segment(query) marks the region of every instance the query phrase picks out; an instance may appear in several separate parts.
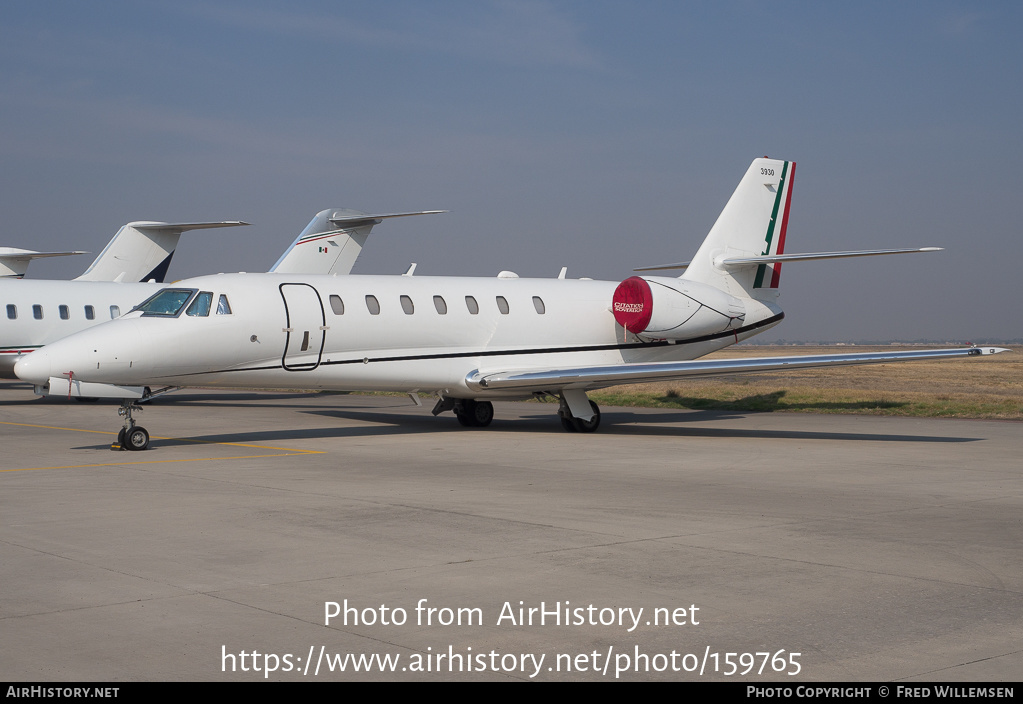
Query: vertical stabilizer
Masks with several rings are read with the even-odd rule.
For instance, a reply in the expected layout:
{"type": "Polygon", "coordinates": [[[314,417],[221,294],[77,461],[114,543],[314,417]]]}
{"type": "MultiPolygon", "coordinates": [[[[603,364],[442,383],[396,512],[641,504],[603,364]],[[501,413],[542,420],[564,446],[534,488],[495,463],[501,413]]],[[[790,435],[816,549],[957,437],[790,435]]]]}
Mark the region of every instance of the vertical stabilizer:
{"type": "Polygon", "coordinates": [[[351,272],[373,227],[385,219],[425,214],[435,214],[447,211],[420,211],[403,213],[371,214],[347,208],[331,208],[318,213],[269,271],[273,273],[346,275],[351,272]]]}
{"type": "Polygon", "coordinates": [[[126,224],[119,230],[85,272],[74,280],[83,281],[107,281],[140,282],[153,280],[159,283],[163,283],[181,233],[190,230],[239,226],[249,224],[239,221],[201,222],[197,223],[175,223],[139,221],[126,224]]]}
{"type": "Polygon", "coordinates": [[[753,161],[684,274],[681,278],[706,283],[736,296],[772,300],[777,298],[781,266],[779,262],[727,269],[719,264],[722,259],[783,254],[785,245],[795,162],[761,158],[753,161]]]}

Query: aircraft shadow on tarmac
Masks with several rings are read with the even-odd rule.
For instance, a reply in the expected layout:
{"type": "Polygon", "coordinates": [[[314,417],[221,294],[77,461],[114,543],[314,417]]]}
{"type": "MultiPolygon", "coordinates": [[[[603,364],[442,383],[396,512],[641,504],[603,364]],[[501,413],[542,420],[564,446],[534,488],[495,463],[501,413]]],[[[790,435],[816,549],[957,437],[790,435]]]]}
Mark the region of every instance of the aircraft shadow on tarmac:
{"type": "MultiPolygon", "coordinates": [[[[344,408],[309,409],[308,400],[331,395],[353,402],[360,396],[334,392],[314,394],[306,392],[248,392],[207,394],[199,392],[173,394],[157,399],[152,405],[185,405],[206,408],[243,408],[262,407],[299,408],[305,413],[372,424],[335,428],[297,428],[177,438],[155,438],[151,449],[207,443],[260,443],[331,438],[366,437],[451,432],[474,436],[479,433],[555,433],[578,438],[593,437],[587,434],[575,436],[565,433],[555,415],[553,404],[537,405],[537,412],[502,421],[500,414],[489,428],[461,428],[450,413],[436,418],[427,413],[393,413],[392,408],[412,409],[409,399],[372,397],[367,403],[346,403],[344,408]]],[[[671,396],[664,399],[680,403],[679,410],[604,412],[597,435],[697,438],[733,438],[946,443],[974,442],[985,438],[899,434],[724,428],[687,425],[708,422],[720,423],[779,408],[777,402],[784,390],[742,400],[760,400],[766,405],[754,411],[722,410],[693,410],[687,406],[697,405],[701,399],[671,396]]],[[[43,404],[68,404],[69,400],[58,397],[24,397],[16,399],[2,399],[0,405],[43,404]]],[[[806,409],[852,408],[847,404],[814,404],[806,409]]],[[[117,405],[117,401],[102,399],[97,405],[107,408],[117,405]]],[[[106,445],[86,445],[75,449],[95,449],[106,445]]]]}
{"type": "Polygon", "coordinates": [[[816,412],[872,410],[901,408],[907,406],[907,402],[874,400],[827,402],[823,401],[781,404],[781,400],[787,395],[787,390],[777,390],[769,393],[757,394],[728,402],[710,398],[683,396],[671,391],[658,399],[663,404],[683,409],[747,412],[800,411],[816,412]]]}
{"type": "MultiPolygon", "coordinates": [[[[168,438],[154,437],[150,451],[173,447],[193,446],[198,443],[231,443],[262,444],[321,439],[337,439],[401,435],[457,433],[468,438],[488,433],[551,433],[564,435],[566,442],[603,435],[653,437],[743,439],[770,439],[934,443],[958,443],[979,441],[985,438],[925,435],[843,432],[823,432],[798,430],[743,429],[731,427],[713,427],[685,425],[700,422],[725,422],[741,418],[744,414],[715,411],[674,411],[634,413],[628,412],[604,412],[597,435],[564,433],[552,409],[507,420],[497,418],[489,428],[461,428],[454,417],[395,413],[388,408],[377,405],[351,410],[326,409],[301,411],[307,414],[359,422],[359,425],[342,427],[294,428],[192,436],[185,438],[168,438]]],[[[95,449],[104,445],[89,445],[74,449],[95,449]]],[[[396,405],[407,408],[407,404],[395,399],[396,405]]],[[[798,423],[798,416],[793,415],[792,420],[798,423]]]]}

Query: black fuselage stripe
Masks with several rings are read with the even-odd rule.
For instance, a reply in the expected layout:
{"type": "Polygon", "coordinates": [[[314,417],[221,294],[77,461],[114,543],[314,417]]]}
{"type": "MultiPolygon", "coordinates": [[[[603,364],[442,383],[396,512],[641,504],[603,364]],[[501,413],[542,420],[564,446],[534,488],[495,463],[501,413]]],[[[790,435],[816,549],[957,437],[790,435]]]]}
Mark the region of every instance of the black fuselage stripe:
{"type": "MultiPolygon", "coordinates": [[[[419,361],[476,357],[510,356],[619,350],[660,347],[672,344],[669,340],[656,342],[552,348],[539,348],[512,350],[485,350],[481,351],[431,354],[349,359],[321,362],[317,365],[310,365],[308,369],[290,369],[295,372],[310,371],[320,366],[413,361],[419,361]]],[[[675,345],[694,344],[735,336],[767,326],[780,321],[785,317],[783,312],[762,321],[736,329],[673,342],[675,345]]],[[[196,374],[260,371],[282,369],[282,364],[265,366],[218,370],[211,372],[197,372],[196,374]]]]}

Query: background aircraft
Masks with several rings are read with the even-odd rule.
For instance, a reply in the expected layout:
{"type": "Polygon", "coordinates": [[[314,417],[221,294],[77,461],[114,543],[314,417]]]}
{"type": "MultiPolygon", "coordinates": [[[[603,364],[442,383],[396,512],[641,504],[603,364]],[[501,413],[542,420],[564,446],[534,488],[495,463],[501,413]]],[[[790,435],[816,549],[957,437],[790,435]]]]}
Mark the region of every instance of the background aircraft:
{"type": "MultiPolygon", "coordinates": [[[[22,356],[63,337],[119,316],[158,290],[158,283],[147,277],[144,282],[128,283],[137,272],[145,269],[158,275],[162,281],[181,232],[192,229],[246,225],[238,220],[214,223],[166,223],[136,222],[123,226],[85,273],[72,281],[32,280],[0,280],[0,378],[14,378],[13,367],[22,356]],[[155,269],[149,268],[156,260],[160,262],[155,269]]],[[[295,273],[344,275],[351,271],[373,226],[389,218],[444,212],[426,211],[374,215],[350,209],[334,208],[319,212],[287,249],[272,269],[295,273]]]]}
{"type": "MultiPolygon", "coordinates": [[[[164,282],[169,265],[182,233],[191,230],[239,226],[248,224],[238,221],[205,222],[193,223],[173,223],[149,221],[135,221],[122,226],[82,275],[73,280],[80,281],[107,281],[130,282],[154,281],[160,283],[164,282]]],[[[46,257],[82,254],[87,253],[82,251],[52,252],[40,252],[6,247],[0,249],[0,277],[22,278],[31,260],[46,257]]]]}
{"type": "Polygon", "coordinates": [[[273,387],[358,390],[429,391],[439,395],[434,414],[452,409],[463,426],[489,426],[494,414],[491,399],[551,396],[560,399],[559,415],[566,431],[593,432],[600,424],[600,409],[587,399],[586,391],[618,384],[685,378],[689,376],[993,354],[997,347],[706,361],[696,359],[781,323],[784,315],[777,303],[781,262],[876,255],[879,251],[784,255],[795,163],[764,158],[754,160],[682,277],[634,276],[620,282],[558,279],[522,279],[507,271],[495,278],[387,276],[326,277],[283,274],[228,274],[187,279],[159,292],[128,315],[60,341],[17,362],[15,373],[43,393],[121,398],[124,423],[118,445],[139,450],[148,446],[149,434],[131,419],[135,404],[178,386],[273,387]]]}
{"type": "Polygon", "coordinates": [[[370,214],[348,208],[337,208],[320,211],[269,271],[290,274],[305,274],[320,273],[336,275],[345,275],[351,272],[373,227],[386,219],[428,214],[439,214],[447,211],[440,210],[379,214],[370,214]]]}
{"type": "Polygon", "coordinates": [[[0,278],[21,278],[26,274],[29,263],[34,259],[85,254],[85,251],[42,252],[12,247],[0,247],[0,278]]]}

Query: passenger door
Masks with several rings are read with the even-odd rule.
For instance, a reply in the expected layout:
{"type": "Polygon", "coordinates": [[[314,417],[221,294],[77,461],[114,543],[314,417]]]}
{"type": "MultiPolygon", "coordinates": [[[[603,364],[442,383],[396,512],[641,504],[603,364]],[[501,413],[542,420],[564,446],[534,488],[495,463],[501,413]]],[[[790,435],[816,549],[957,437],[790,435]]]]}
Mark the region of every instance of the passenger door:
{"type": "Polygon", "coordinates": [[[301,283],[286,283],[279,286],[285,308],[285,326],[282,331],[286,334],[282,365],[286,371],[309,371],[317,368],[320,362],[325,341],[325,313],[322,301],[316,289],[312,285],[301,283]]]}

